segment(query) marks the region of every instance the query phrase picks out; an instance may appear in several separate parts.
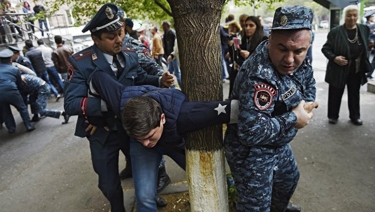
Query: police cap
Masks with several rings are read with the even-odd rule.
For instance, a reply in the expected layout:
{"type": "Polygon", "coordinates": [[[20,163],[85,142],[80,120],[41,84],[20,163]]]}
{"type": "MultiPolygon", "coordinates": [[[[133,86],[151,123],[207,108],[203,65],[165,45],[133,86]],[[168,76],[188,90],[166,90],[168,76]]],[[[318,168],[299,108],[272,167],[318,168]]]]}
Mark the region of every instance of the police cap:
{"type": "Polygon", "coordinates": [[[9,58],[11,58],[13,55],[13,51],[9,50],[11,49],[6,48],[1,50],[0,51],[0,58],[4,59],[9,58]]]}
{"type": "Polygon", "coordinates": [[[107,3],[102,6],[96,14],[82,30],[83,33],[90,30],[90,32],[95,32],[100,30],[104,30],[108,32],[117,30],[118,29],[122,26],[120,19],[117,14],[118,12],[118,8],[115,4],[111,3],[107,3]]]}
{"type": "Polygon", "coordinates": [[[8,48],[12,51],[18,53],[16,52],[20,52],[20,49],[18,47],[14,46],[8,46],[8,48]]]}
{"type": "Polygon", "coordinates": [[[308,29],[312,30],[313,12],[311,9],[303,6],[284,6],[276,9],[274,16],[273,23],[271,30],[282,30],[303,29],[308,29]]]}

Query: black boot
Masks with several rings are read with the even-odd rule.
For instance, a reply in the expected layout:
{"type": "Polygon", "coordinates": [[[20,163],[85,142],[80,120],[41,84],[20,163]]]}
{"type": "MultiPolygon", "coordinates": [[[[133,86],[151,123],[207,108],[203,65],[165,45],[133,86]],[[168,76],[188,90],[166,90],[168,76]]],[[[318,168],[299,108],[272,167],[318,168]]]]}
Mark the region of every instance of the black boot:
{"type": "Polygon", "coordinates": [[[31,120],[31,122],[38,122],[40,119],[38,114],[34,114],[34,115],[31,120]]]}
{"type": "Polygon", "coordinates": [[[157,207],[165,207],[167,204],[166,200],[161,197],[158,195],[156,197],[156,201],[157,207]]]}
{"type": "Polygon", "coordinates": [[[131,178],[132,176],[132,170],[131,161],[127,159],[126,162],[126,166],[120,173],[120,179],[124,180],[123,179],[131,178]]]}
{"type": "Polygon", "coordinates": [[[70,116],[65,113],[65,112],[64,110],[61,114],[64,118],[64,122],[61,123],[63,124],[67,124],[69,120],[70,116]]]}
{"type": "Polygon", "coordinates": [[[157,193],[159,193],[165,189],[171,182],[171,180],[167,173],[166,172],[165,166],[164,165],[161,167],[159,167],[158,174],[158,178],[157,193]]]}
{"type": "Polygon", "coordinates": [[[298,205],[292,204],[294,203],[289,202],[286,210],[284,211],[287,212],[300,212],[301,210],[301,209],[298,205]]]}

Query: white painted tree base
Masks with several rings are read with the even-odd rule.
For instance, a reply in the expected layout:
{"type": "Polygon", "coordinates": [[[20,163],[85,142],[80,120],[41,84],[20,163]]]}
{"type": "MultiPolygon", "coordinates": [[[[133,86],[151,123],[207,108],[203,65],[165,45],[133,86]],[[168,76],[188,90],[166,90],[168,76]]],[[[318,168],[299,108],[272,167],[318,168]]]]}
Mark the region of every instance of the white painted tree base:
{"type": "Polygon", "coordinates": [[[189,196],[192,212],[225,212],[229,211],[225,169],[224,155],[223,150],[209,152],[186,150],[186,169],[188,178],[189,192],[189,196]]]}

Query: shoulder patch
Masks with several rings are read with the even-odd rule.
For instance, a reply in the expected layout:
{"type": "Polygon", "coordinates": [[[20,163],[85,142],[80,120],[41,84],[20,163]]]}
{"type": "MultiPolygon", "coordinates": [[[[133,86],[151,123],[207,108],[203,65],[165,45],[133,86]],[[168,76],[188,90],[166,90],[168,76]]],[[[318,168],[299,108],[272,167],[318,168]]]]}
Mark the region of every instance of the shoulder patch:
{"type": "Polygon", "coordinates": [[[69,61],[68,64],[67,78],[69,82],[71,81],[74,75],[74,72],[75,68],[69,61]]]}
{"type": "Polygon", "coordinates": [[[89,49],[86,49],[71,56],[77,61],[81,60],[85,58],[86,58],[92,54],[91,48],[87,48],[89,49]]]}
{"type": "Polygon", "coordinates": [[[273,86],[263,83],[259,84],[257,84],[253,87],[255,87],[254,100],[255,106],[260,110],[265,110],[271,106],[273,99],[273,98],[276,94],[277,93],[273,86]]]}

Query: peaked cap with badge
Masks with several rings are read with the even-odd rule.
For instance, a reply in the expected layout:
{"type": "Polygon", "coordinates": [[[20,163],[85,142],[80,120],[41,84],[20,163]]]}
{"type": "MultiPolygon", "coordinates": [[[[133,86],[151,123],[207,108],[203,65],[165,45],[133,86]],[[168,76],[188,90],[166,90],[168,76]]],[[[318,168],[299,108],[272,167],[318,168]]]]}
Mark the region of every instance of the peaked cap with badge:
{"type": "Polygon", "coordinates": [[[10,49],[6,48],[1,50],[0,51],[0,58],[5,58],[3,59],[10,58],[13,56],[13,53],[10,49]]]}
{"type": "Polygon", "coordinates": [[[276,9],[271,30],[283,30],[304,29],[308,29],[312,30],[313,12],[311,9],[303,6],[284,6],[277,9],[276,9]]]}
{"type": "Polygon", "coordinates": [[[118,6],[112,3],[108,3],[108,4],[103,5],[96,14],[90,21],[82,30],[83,33],[89,31],[92,33],[100,30],[104,30],[108,32],[114,31],[118,29],[122,26],[122,22],[120,21],[120,17],[116,14],[118,14],[118,6]]]}

